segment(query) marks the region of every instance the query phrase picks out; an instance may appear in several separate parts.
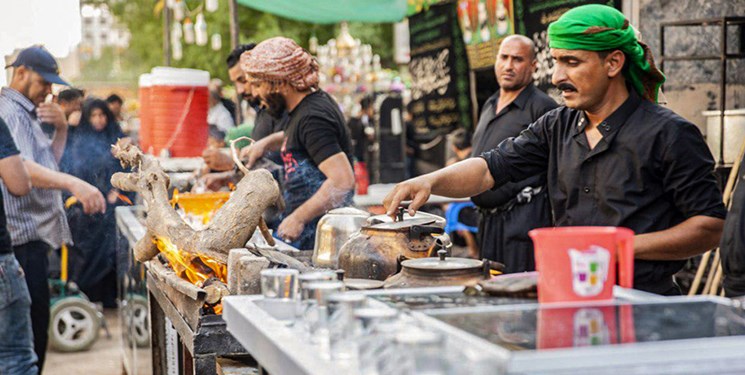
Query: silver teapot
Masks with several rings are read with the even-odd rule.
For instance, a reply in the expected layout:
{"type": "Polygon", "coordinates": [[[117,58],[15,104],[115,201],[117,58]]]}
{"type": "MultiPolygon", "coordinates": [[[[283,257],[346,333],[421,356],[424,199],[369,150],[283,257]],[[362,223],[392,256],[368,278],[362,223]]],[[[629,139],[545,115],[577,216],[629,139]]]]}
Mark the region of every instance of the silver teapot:
{"type": "Polygon", "coordinates": [[[360,230],[370,215],[368,212],[351,207],[345,207],[331,210],[319,220],[316,231],[315,243],[312,258],[312,263],[315,267],[332,268],[337,268],[339,250],[349,238],[360,230]]]}

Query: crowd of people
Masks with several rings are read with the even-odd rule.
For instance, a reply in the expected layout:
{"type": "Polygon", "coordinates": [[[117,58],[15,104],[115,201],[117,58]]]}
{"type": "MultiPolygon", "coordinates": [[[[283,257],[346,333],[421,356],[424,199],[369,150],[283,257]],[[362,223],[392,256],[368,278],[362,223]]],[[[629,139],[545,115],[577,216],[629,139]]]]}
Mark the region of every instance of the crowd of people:
{"type": "MultiPolygon", "coordinates": [[[[505,263],[507,272],[535,271],[532,243],[526,233],[534,228],[556,226],[622,226],[635,230],[635,288],[663,295],[681,294],[673,275],[682,268],[685,260],[719,244],[726,212],[713,172],[715,163],[697,126],[656,103],[664,76],[656,67],[651,54],[619,11],[599,4],[573,8],[548,27],[549,42],[555,65],[552,78],[565,102],[560,106],[531,83],[537,65],[533,40],[517,34],[503,39],[493,65],[499,89],[485,102],[473,134],[463,130],[454,135],[452,164],[440,170],[399,183],[382,203],[392,216],[404,200],[412,201],[407,208],[412,216],[432,194],[472,199],[470,225],[479,230],[462,234],[478,256],[505,263]]],[[[73,243],[85,262],[75,279],[86,294],[110,307],[116,302],[108,286],[115,282],[113,247],[113,207],[121,203],[123,194],[111,186],[110,175],[120,170],[108,147],[122,136],[122,99],[114,94],[105,100],[85,97],[85,93],[72,87],[57,94],[55,103],[46,101],[53,83],[64,85],[52,56],[40,46],[21,51],[13,65],[13,79],[0,93],[0,173],[4,214],[0,213],[0,297],[0,320],[18,323],[0,326],[0,373],[34,373],[43,366],[49,317],[48,254],[64,243],[73,243]],[[62,203],[71,195],[81,203],[66,211],[62,203]]],[[[303,251],[313,249],[317,221],[330,209],[351,205],[355,186],[354,162],[367,162],[374,138],[374,98],[366,97],[360,104],[360,114],[347,121],[333,98],[319,87],[319,66],[313,56],[291,39],[276,36],[260,43],[237,46],[226,59],[226,69],[239,99],[254,115],[246,122],[243,106],[223,97],[221,81],[210,83],[209,110],[210,143],[202,155],[206,166],[197,185],[213,190],[223,189],[242,177],[224,146],[245,135],[253,140],[239,144],[241,158],[247,167],[272,169],[282,191],[285,206],[267,220],[276,237],[303,251]]]]}
{"type": "Polygon", "coordinates": [[[21,51],[12,65],[13,73],[9,85],[0,89],[0,138],[1,148],[0,172],[3,201],[0,213],[0,293],[0,321],[14,323],[1,325],[0,335],[0,372],[14,374],[36,374],[44,365],[50,314],[50,263],[63,245],[71,244],[70,277],[92,301],[102,303],[104,307],[116,307],[115,221],[113,208],[122,203],[121,194],[109,184],[111,175],[121,169],[110,150],[110,145],[120,138],[126,138],[121,128],[123,99],[114,94],[105,99],[86,97],[84,91],[72,87],[60,77],[56,61],[47,50],[38,45],[21,51]],[[52,84],[67,86],[50,100],[52,96],[52,84]]]}

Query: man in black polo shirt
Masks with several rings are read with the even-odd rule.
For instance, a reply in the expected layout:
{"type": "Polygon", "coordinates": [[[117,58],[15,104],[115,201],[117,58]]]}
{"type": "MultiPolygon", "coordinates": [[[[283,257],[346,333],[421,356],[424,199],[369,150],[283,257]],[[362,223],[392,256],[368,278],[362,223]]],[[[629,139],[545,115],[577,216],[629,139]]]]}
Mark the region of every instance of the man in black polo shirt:
{"type": "MultiPolygon", "coordinates": [[[[526,233],[535,228],[552,226],[551,214],[545,187],[546,173],[540,173],[522,181],[508,183],[498,188],[482,193],[471,198],[480,211],[479,232],[479,244],[481,256],[505,264],[505,273],[535,271],[532,242],[526,233]]],[[[522,35],[512,35],[502,40],[495,62],[495,73],[500,89],[486,101],[473,137],[472,156],[477,156],[496,147],[505,139],[516,136],[545,113],[557,107],[556,103],[532,84],[532,75],[537,64],[532,40],[522,35]]]]}
{"type": "Polygon", "coordinates": [[[249,147],[262,152],[280,150],[284,168],[283,194],[286,206],[276,235],[300,250],[313,250],[316,226],[320,218],[327,210],[351,204],[355,182],[352,167],[352,149],[350,137],[338,104],[326,93],[318,88],[318,65],[314,58],[304,49],[288,38],[276,37],[264,41],[251,50],[241,56],[241,64],[255,90],[271,115],[278,118],[286,109],[289,117],[283,133],[275,133],[249,147]]]}
{"type": "Polygon", "coordinates": [[[714,160],[697,127],[668,109],[656,105],[657,94],[664,77],[655,67],[649,49],[636,39],[633,29],[623,15],[613,8],[600,5],[587,5],[571,9],[549,27],[550,48],[555,63],[552,81],[562,92],[566,105],[549,112],[515,138],[504,141],[496,149],[433,173],[399,184],[383,203],[391,215],[402,200],[413,199],[409,211],[417,210],[428,198],[430,193],[455,197],[466,197],[546,171],[547,186],[556,226],[622,226],[635,230],[635,288],[659,294],[680,294],[672,276],[684,265],[685,260],[717,245],[721,236],[725,211],[713,173],[714,160]]]}

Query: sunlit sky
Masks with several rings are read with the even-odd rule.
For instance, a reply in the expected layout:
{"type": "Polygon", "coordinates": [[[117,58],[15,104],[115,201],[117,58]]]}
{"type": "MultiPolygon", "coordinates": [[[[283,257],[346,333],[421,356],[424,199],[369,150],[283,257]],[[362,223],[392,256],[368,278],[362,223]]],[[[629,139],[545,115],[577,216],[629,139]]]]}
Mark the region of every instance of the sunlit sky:
{"type": "MultiPolygon", "coordinates": [[[[0,0],[0,55],[5,56],[12,54],[15,49],[24,48],[34,44],[42,44],[56,57],[61,58],[66,57],[81,40],[81,24],[79,0],[0,0]]],[[[6,74],[0,74],[0,86],[6,85],[6,74]]]]}

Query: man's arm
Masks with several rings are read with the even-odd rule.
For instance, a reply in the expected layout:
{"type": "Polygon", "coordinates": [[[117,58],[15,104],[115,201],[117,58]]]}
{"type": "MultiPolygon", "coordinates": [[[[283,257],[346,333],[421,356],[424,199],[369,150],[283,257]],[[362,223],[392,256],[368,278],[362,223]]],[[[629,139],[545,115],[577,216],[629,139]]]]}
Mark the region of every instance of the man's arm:
{"type": "Polygon", "coordinates": [[[643,234],[635,236],[635,258],[649,260],[683,260],[700,254],[717,246],[720,241],[724,223],[722,219],[699,215],[690,218],[674,227],[661,231],[643,234]]]}
{"type": "Polygon", "coordinates": [[[97,188],[78,178],[71,175],[55,171],[29,160],[25,160],[24,163],[30,175],[32,185],[37,188],[46,189],[53,189],[69,191],[72,194],[83,204],[84,212],[88,214],[101,212],[105,212],[106,204],[103,195],[97,188]]]}
{"type": "Polygon", "coordinates": [[[456,198],[464,198],[479,194],[493,187],[495,182],[488,168],[486,160],[479,157],[464,160],[440,170],[408,180],[396,185],[392,191],[385,197],[383,204],[389,215],[394,215],[403,200],[411,200],[409,207],[409,212],[412,216],[421,206],[425,204],[431,194],[439,195],[456,198]]]}
{"type": "Polygon", "coordinates": [[[719,245],[723,227],[726,210],[722,202],[722,196],[713,173],[714,169],[714,161],[710,151],[697,127],[690,123],[684,122],[672,127],[673,131],[664,138],[667,146],[661,149],[662,171],[661,175],[663,185],[675,204],[675,209],[688,218],[681,223],[665,230],[635,236],[635,254],[638,259],[657,260],[682,260],[702,253],[719,245]]]}
{"type": "Polygon", "coordinates": [[[266,152],[275,151],[279,151],[282,145],[284,138],[284,131],[279,131],[268,136],[258,141],[251,145],[241,149],[240,156],[242,160],[247,160],[246,167],[250,169],[254,165],[256,161],[263,157],[266,152]]]}
{"type": "Polygon", "coordinates": [[[22,196],[28,194],[31,189],[31,181],[28,172],[20,155],[14,155],[0,159],[0,177],[10,193],[16,196],[22,196]]]}
{"type": "Polygon", "coordinates": [[[58,164],[60,162],[64,153],[67,141],[68,135],[68,130],[67,125],[56,129],[54,136],[52,140],[52,149],[54,154],[55,160],[58,164]]]}
{"type": "Polygon", "coordinates": [[[234,166],[234,163],[230,155],[224,152],[220,149],[212,148],[208,148],[203,151],[202,157],[206,165],[210,170],[219,171],[225,171],[232,170],[234,166]]]}
{"type": "Polygon", "coordinates": [[[340,152],[328,158],[319,164],[319,168],[327,178],[322,184],[318,191],[309,199],[299,207],[283,221],[278,229],[279,236],[291,240],[295,239],[301,234],[303,226],[313,219],[325,213],[326,211],[335,207],[335,202],[339,202],[354,188],[355,182],[353,170],[344,152],[340,152]]]}
{"type": "Polygon", "coordinates": [[[428,199],[431,194],[460,198],[470,197],[484,192],[496,186],[501,186],[508,181],[519,181],[546,171],[549,155],[549,136],[552,128],[559,119],[560,113],[549,112],[532,124],[517,137],[508,139],[502,142],[494,149],[478,157],[465,160],[440,170],[398,184],[386,197],[383,203],[389,215],[393,215],[403,200],[412,200],[409,206],[409,212],[412,216],[428,199]]]}
{"type": "Polygon", "coordinates": [[[40,122],[52,124],[55,128],[55,133],[52,142],[52,149],[56,162],[59,163],[63,155],[67,141],[68,131],[68,124],[63,110],[57,103],[43,103],[38,106],[37,113],[40,122]]]}

